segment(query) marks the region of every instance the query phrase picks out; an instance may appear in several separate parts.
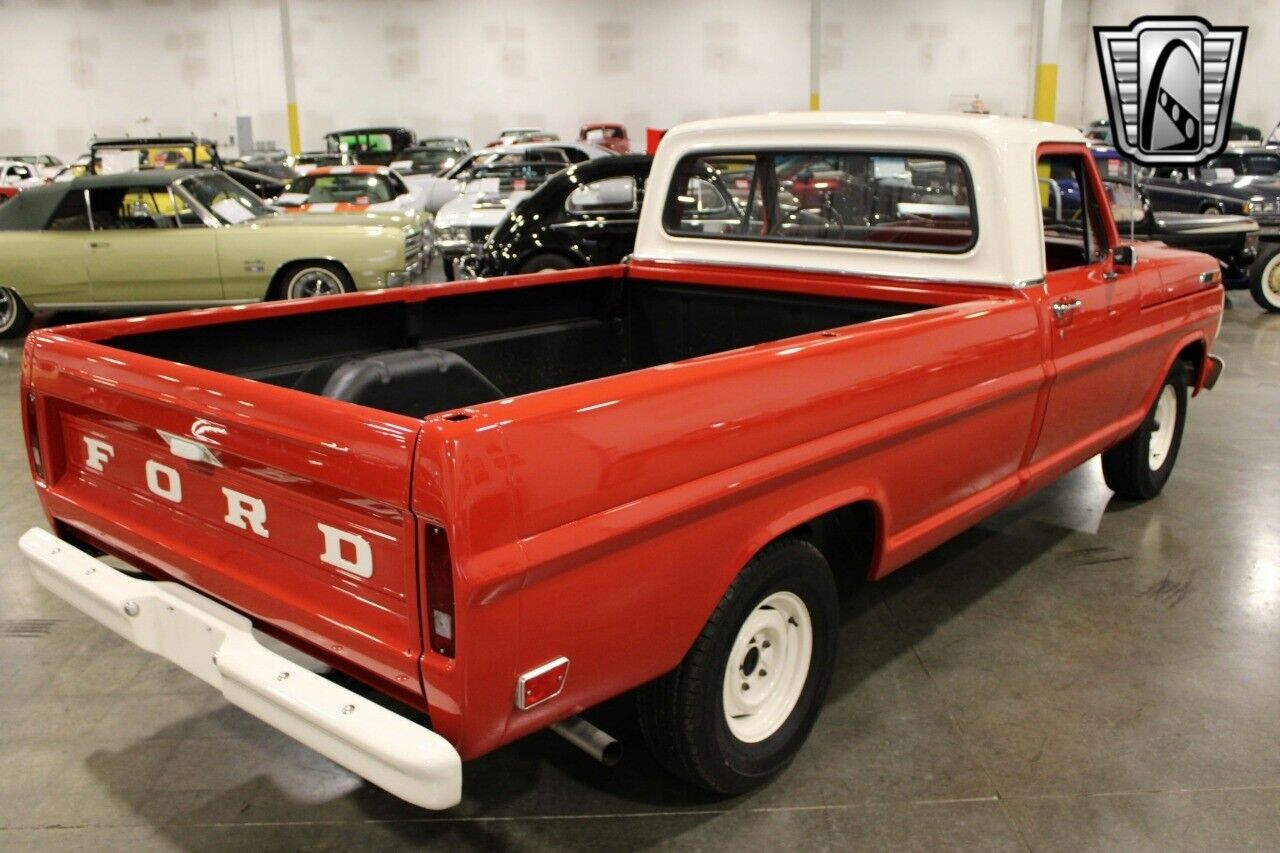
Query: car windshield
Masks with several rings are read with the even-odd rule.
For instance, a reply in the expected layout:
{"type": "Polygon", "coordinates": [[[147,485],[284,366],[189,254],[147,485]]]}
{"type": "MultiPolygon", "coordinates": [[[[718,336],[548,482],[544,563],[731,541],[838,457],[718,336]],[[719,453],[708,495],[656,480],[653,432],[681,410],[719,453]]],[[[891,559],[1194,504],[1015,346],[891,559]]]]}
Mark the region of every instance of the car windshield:
{"type": "Polygon", "coordinates": [[[478,191],[484,193],[505,193],[524,190],[531,190],[540,185],[548,178],[565,168],[568,164],[562,163],[528,162],[500,162],[478,167],[471,170],[467,179],[467,192],[478,191]]]}
{"type": "Polygon", "coordinates": [[[355,133],[353,134],[338,134],[327,137],[326,142],[330,151],[383,152],[394,151],[395,145],[393,137],[387,133],[355,133]]]}
{"type": "Polygon", "coordinates": [[[411,161],[415,166],[440,167],[451,165],[462,152],[455,148],[441,146],[427,149],[419,149],[407,152],[411,161]]]}
{"type": "Polygon", "coordinates": [[[11,156],[0,156],[0,160],[9,160],[16,161],[33,165],[37,165],[38,163],[37,157],[25,155],[15,155],[11,156]]]}
{"type": "Polygon", "coordinates": [[[345,203],[366,205],[388,202],[395,198],[396,192],[387,177],[381,174],[359,174],[306,175],[291,181],[285,189],[285,194],[292,196],[304,196],[306,204],[345,203]]]}
{"type": "Polygon", "coordinates": [[[221,172],[210,173],[185,177],[174,184],[225,224],[235,224],[262,217],[274,215],[274,211],[265,205],[261,199],[221,172]]]}

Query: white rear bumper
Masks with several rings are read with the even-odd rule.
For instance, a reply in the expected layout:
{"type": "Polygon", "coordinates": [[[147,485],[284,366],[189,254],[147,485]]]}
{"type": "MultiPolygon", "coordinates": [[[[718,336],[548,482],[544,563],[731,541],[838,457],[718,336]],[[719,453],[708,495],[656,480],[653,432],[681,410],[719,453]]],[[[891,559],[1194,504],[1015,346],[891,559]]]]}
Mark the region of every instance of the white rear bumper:
{"type": "Polygon", "coordinates": [[[65,601],[145,650],[158,654],[219,690],[231,702],[372,783],[413,804],[434,810],[456,806],[461,796],[461,760],[451,745],[437,734],[274,653],[257,642],[247,618],[214,601],[175,583],[139,580],[122,573],[37,527],[22,535],[19,544],[39,582],[65,601]]]}

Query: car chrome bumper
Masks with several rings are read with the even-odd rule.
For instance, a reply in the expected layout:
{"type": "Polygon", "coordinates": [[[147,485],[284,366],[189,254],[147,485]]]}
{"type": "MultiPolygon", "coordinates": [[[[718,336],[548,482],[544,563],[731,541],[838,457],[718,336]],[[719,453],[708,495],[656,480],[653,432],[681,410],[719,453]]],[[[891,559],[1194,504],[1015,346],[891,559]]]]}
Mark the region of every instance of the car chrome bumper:
{"type": "Polygon", "coordinates": [[[165,658],[223,693],[227,700],[372,783],[409,802],[428,809],[447,809],[461,801],[461,757],[442,736],[314,673],[265,648],[253,637],[250,620],[213,600],[175,583],[132,578],[37,527],[22,535],[19,544],[38,581],[56,595],[141,648],[165,658]]]}

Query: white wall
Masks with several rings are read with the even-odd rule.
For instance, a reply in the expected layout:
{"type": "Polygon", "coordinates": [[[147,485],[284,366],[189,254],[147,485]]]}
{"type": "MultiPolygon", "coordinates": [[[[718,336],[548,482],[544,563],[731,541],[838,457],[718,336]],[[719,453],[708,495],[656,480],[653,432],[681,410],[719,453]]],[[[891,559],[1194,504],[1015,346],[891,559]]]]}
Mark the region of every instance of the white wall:
{"type": "MultiPolygon", "coordinates": [[[[421,133],[461,133],[482,144],[505,124],[540,124],[568,136],[584,119],[622,119],[637,136],[644,126],[665,126],[704,116],[806,108],[808,95],[808,0],[516,0],[482,3],[461,0],[291,0],[304,146],[317,147],[325,130],[369,123],[404,123],[421,133]]],[[[198,131],[225,140],[234,133],[236,114],[252,115],[256,138],[286,142],[277,0],[0,0],[0,152],[45,151],[75,156],[92,134],[198,131]]],[[[991,111],[1025,116],[1031,100],[1033,0],[823,0],[823,107],[954,110],[965,96],[981,96],[991,111]]],[[[1280,115],[1267,57],[1280,54],[1280,27],[1267,27],[1280,11],[1278,0],[1197,3],[1163,0],[1064,0],[1058,100],[1058,120],[1075,125],[1105,113],[1088,25],[1126,23],[1139,14],[1197,12],[1217,22],[1251,25],[1237,117],[1268,128],[1280,115]]]]}

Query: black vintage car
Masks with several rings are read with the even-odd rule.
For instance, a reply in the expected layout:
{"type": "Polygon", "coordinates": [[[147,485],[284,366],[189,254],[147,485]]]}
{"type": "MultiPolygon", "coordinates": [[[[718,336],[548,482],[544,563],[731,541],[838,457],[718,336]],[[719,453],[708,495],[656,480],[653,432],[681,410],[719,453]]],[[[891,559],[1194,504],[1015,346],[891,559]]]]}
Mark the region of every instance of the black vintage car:
{"type": "Polygon", "coordinates": [[[356,128],[331,132],[325,135],[326,150],[331,153],[350,153],[360,165],[375,165],[388,166],[400,157],[401,152],[416,145],[416,134],[408,128],[390,126],[356,128]]]}
{"type": "Polygon", "coordinates": [[[643,193],[653,158],[643,155],[625,155],[585,161],[559,172],[511,210],[499,226],[487,237],[479,255],[464,259],[461,269],[464,275],[496,276],[618,263],[633,250],[643,193]]]}
{"type": "Polygon", "coordinates": [[[419,140],[415,146],[402,150],[395,160],[391,162],[391,167],[403,175],[434,175],[439,174],[452,167],[470,152],[470,145],[466,140],[459,137],[435,137],[419,140]]]}
{"type": "Polygon", "coordinates": [[[1271,234],[1280,235],[1280,174],[1280,155],[1264,149],[1233,148],[1197,167],[1160,167],[1148,171],[1141,183],[1155,211],[1175,211],[1209,214],[1235,214],[1252,216],[1263,229],[1264,239],[1271,234]]]}

